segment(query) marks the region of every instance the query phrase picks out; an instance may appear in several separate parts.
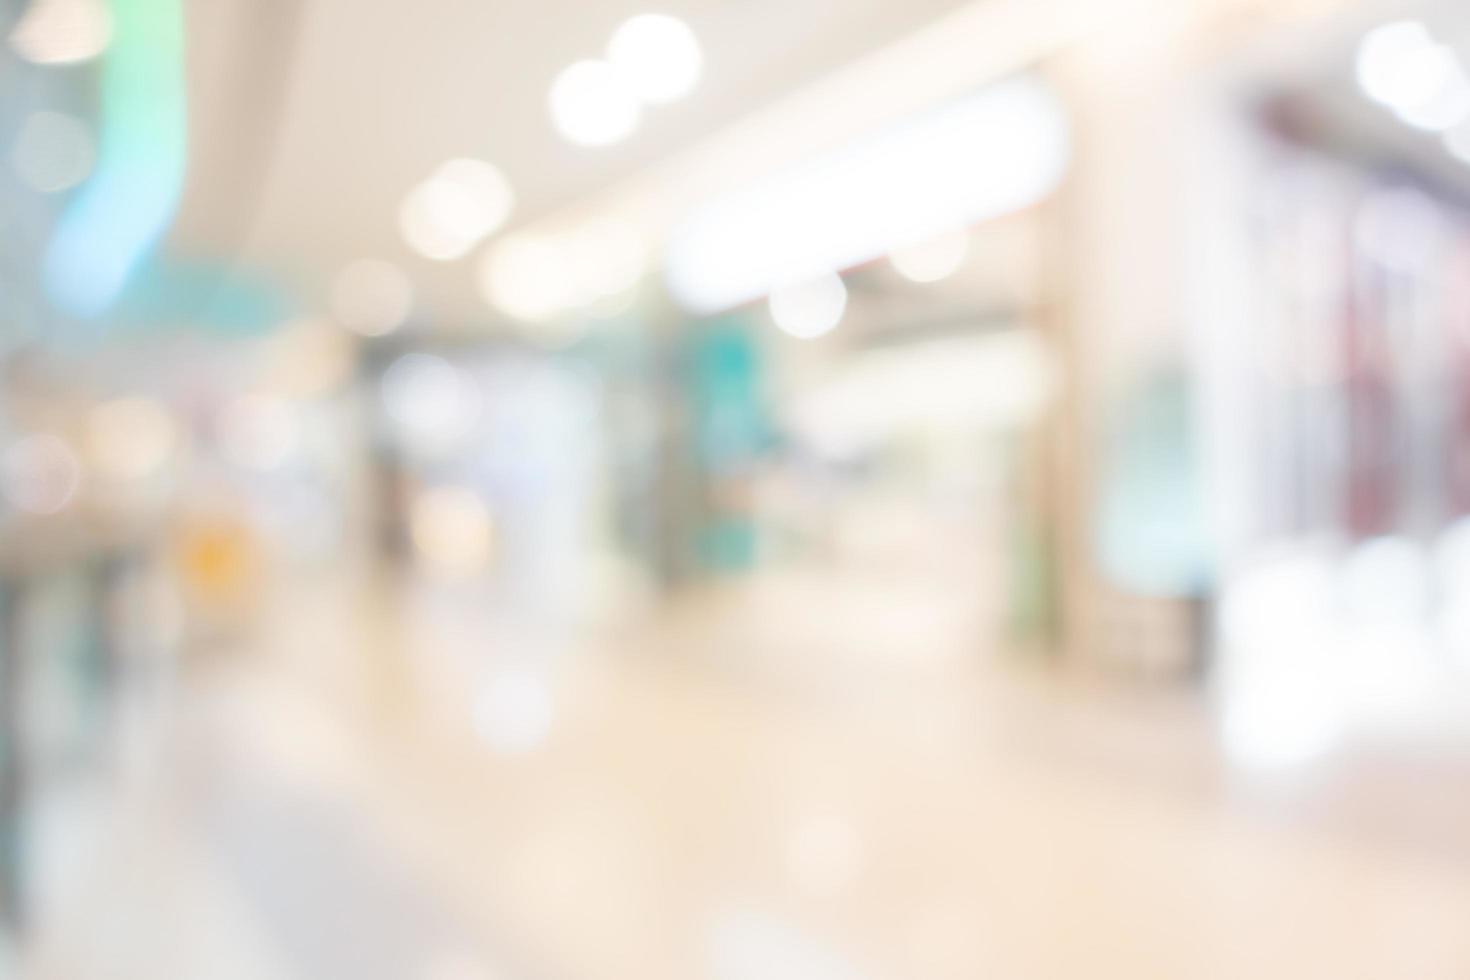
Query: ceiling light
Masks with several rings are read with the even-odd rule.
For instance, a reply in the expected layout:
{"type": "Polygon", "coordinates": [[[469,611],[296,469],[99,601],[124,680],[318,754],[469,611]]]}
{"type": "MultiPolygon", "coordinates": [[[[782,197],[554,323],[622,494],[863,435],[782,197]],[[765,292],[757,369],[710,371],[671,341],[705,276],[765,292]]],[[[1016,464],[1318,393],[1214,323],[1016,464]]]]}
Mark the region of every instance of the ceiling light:
{"type": "Polygon", "coordinates": [[[499,169],[484,161],[462,158],[448,161],[410,192],[400,209],[400,228],[406,241],[416,252],[430,259],[445,261],[460,258],[478,243],[503,225],[514,205],[514,195],[509,183],[499,169]]]}
{"type": "Polygon", "coordinates": [[[812,339],[828,333],[838,325],[845,311],[847,300],[847,292],[841,277],[833,272],[808,281],[781,287],[771,293],[768,302],[772,320],[783,332],[800,339],[812,339]]]}
{"type": "Polygon", "coordinates": [[[1398,21],[1377,27],[1367,33],[1360,42],[1356,54],[1355,73],[1360,88],[1368,98],[1397,111],[1427,103],[1449,84],[1460,69],[1452,51],[1435,40],[1425,25],[1418,21],[1398,21]]]}
{"type": "Polygon", "coordinates": [[[480,269],[480,283],[482,294],[488,303],[506,315],[523,321],[543,321],[565,311],[571,304],[566,259],[555,240],[541,238],[509,237],[494,243],[483,259],[480,269]]]}
{"type": "Polygon", "coordinates": [[[623,294],[632,289],[642,277],[647,265],[647,249],[638,230],[629,223],[612,219],[588,222],[568,235],[566,251],[570,269],[581,303],[623,294]]]}
{"type": "Polygon", "coordinates": [[[689,26],[677,18],[660,14],[641,14],[626,21],[613,33],[607,49],[608,61],[625,76],[638,98],[648,103],[659,104],[675,101],[692,91],[702,72],[703,56],[697,37],[689,26]]]}
{"type": "Polygon", "coordinates": [[[568,66],[556,77],[549,94],[549,105],[554,124],[563,137],[575,144],[585,146],[602,146],[619,142],[631,134],[637,126],[640,112],[639,102],[626,76],[606,61],[584,60],[568,66]]]}
{"type": "Polygon", "coordinates": [[[969,238],[967,230],[959,229],[919,242],[894,249],[889,258],[896,271],[905,278],[916,283],[933,283],[953,275],[962,266],[968,250],[969,238]]]}
{"type": "Polygon", "coordinates": [[[894,127],[889,127],[776,175],[708,202],[685,220],[672,237],[666,264],[669,289],[679,304],[696,313],[711,314],[769,294],[774,288],[880,258],[904,243],[925,240],[960,224],[971,225],[1017,211],[1046,198],[1065,173],[1070,153],[1067,119],[1055,94],[1036,79],[1022,78],[1005,82],[894,127]]]}
{"type": "Polygon", "coordinates": [[[1456,64],[1456,71],[1446,78],[1445,82],[1432,98],[1420,103],[1400,108],[1395,113],[1401,121],[1416,128],[1434,132],[1444,132],[1470,121],[1470,80],[1456,64]]]}

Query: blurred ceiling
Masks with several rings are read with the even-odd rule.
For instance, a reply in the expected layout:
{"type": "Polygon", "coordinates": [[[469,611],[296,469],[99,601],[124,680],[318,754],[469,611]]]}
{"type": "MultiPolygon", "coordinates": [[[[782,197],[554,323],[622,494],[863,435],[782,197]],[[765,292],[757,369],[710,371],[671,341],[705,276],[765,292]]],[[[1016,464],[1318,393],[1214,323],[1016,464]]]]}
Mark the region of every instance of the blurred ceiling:
{"type": "Polygon", "coordinates": [[[490,316],[470,303],[473,259],[437,264],[410,253],[397,234],[397,209],[405,193],[446,158],[471,155],[495,162],[509,176],[519,200],[510,227],[533,220],[641,170],[768,103],[958,7],[964,0],[679,0],[651,8],[685,18],[699,35],[705,51],[704,79],[688,100],[647,113],[631,140],[608,148],[583,148],[564,143],[551,127],[545,100],[552,77],[573,60],[598,56],[611,32],[624,18],[648,9],[626,0],[418,0],[217,0],[189,5],[191,124],[191,174],[174,246],[264,271],[316,305],[332,273],[358,257],[386,258],[402,265],[418,283],[434,312],[459,321],[490,316]]]}

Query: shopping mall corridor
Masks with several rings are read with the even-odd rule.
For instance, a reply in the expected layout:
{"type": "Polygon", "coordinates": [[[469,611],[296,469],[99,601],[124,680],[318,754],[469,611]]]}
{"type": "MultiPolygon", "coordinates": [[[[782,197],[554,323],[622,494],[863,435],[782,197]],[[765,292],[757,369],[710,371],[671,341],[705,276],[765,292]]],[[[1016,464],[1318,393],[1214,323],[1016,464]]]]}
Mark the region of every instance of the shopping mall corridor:
{"type": "Polygon", "coordinates": [[[1470,811],[1466,780],[1437,780],[1431,807],[1414,817],[1412,787],[1399,814],[1353,798],[1346,771],[1247,781],[1217,763],[1198,696],[1071,677],[1041,662],[974,649],[973,611],[927,590],[795,574],[691,595],[653,618],[598,628],[596,641],[496,618],[482,603],[385,586],[298,590],[247,644],[202,653],[186,668],[157,746],[110,778],[108,827],[91,846],[84,886],[50,901],[34,963],[36,980],[207,978],[211,980],[535,980],[539,978],[819,980],[842,978],[1463,977],[1470,968],[1470,862],[1460,829],[1470,811]]]}

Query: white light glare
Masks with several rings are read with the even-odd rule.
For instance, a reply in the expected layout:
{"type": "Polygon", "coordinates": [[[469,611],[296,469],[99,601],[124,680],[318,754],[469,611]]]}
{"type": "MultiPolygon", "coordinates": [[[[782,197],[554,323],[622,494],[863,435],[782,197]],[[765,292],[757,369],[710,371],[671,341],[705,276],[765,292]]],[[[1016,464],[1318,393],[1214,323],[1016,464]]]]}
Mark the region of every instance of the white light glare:
{"type": "Polygon", "coordinates": [[[532,322],[545,321],[564,311],[569,305],[567,275],[564,257],[553,240],[520,236],[508,237],[494,243],[481,262],[479,282],[483,296],[493,307],[513,319],[532,322]]]}
{"type": "Polygon", "coordinates": [[[1420,21],[1398,21],[1374,28],[1363,37],[1357,51],[1355,70],[1359,87],[1368,98],[1394,111],[1402,121],[1418,128],[1434,131],[1448,130],[1470,119],[1470,81],[1452,48],[1435,40],[1427,27],[1420,21]]]}
{"type": "Polygon", "coordinates": [[[566,237],[566,251],[579,300],[582,304],[626,293],[638,284],[647,267],[647,249],[637,229],[625,222],[609,219],[586,223],[566,237]]]}
{"type": "Polygon", "coordinates": [[[1355,715],[1380,720],[1409,716],[1424,703],[1432,684],[1433,639],[1430,631],[1433,583],[1431,557],[1427,549],[1407,537],[1390,536],[1366,540],[1348,555],[1341,569],[1341,593],[1349,627],[1337,654],[1342,669],[1345,700],[1355,715]]]}
{"type": "Polygon", "coordinates": [[[514,195],[509,183],[499,169],[482,160],[459,158],[447,162],[411,191],[400,208],[400,228],[405,239],[414,250],[431,260],[444,261],[460,258],[478,243],[499,229],[509,216],[514,204],[514,195]]]}
{"type": "Polygon", "coordinates": [[[936,282],[953,275],[962,266],[968,250],[969,238],[967,230],[959,229],[919,242],[895,248],[890,254],[890,260],[896,270],[905,278],[913,282],[922,284],[936,282]]]}
{"type": "Polygon", "coordinates": [[[840,276],[833,272],[808,281],[780,287],[771,293],[768,301],[771,318],[777,327],[790,336],[800,339],[813,339],[832,331],[842,319],[847,303],[847,290],[840,276]]]}
{"type": "Polygon", "coordinates": [[[486,301],[502,313],[518,321],[538,323],[615,298],[628,297],[648,267],[648,250],[638,229],[618,220],[589,222],[565,233],[540,236],[510,236],[495,243],[485,256],[480,269],[480,288],[486,301]]]}
{"type": "Polygon", "coordinates": [[[697,37],[689,26],[677,18],[660,14],[642,14],[625,21],[612,35],[607,50],[608,61],[624,76],[637,96],[646,103],[659,104],[673,102],[687,95],[697,84],[702,71],[703,57],[697,37]]]}
{"type": "Polygon", "coordinates": [[[712,201],[700,208],[674,232],[667,263],[668,284],[675,299],[692,312],[709,315],[768,294],[783,284],[817,277],[882,257],[896,247],[1017,211],[1046,198],[1064,174],[1070,154],[1067,121],[1055,93],[1029,76],[1002,83],[899,126],[890,127],[768,179],[712,201]]]}
{"type": "Polygon", "coordinates": [[[1342,732],[1344,707],[1333,657],[1338,638],[1335,593],[1330,561],[1320,555],[1284,554],[1262,561],[1227,585],[1220,604],[1222,723],[1223,744],[1232,762],[1251,770],[1282,770],[1304,765],[1329,752],[1342,732]]]}
{"type": "Polygon", "coordinates": [[[1399,110],[1397,114],[1400,120],[1413,127],[1432,132],[1444,132],[1460,126],[1470,120],[1470,80],[1456,65],[1456,72],[1432,98],[1423,103],[1405,107],[1399,110]]]}
{"type": "Polygon", "coordinates": [[[631,135],[638,123],[641,107],[627,77],[610,63],[599,60],[582,60],[567,66],[554,80],[549,95],[549,105],[554,125],[564,138],[577,145],[593,147],[613,144],[631,135]]]}

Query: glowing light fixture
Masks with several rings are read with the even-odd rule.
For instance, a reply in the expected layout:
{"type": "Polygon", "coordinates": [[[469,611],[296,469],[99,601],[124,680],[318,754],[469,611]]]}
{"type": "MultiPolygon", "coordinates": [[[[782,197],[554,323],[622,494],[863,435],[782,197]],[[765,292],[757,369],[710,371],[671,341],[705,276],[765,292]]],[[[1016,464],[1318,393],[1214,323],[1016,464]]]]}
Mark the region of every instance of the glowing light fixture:
{"type": "Polygon", "coordinates": [[[482,160],[459,158],[446,162],[427,179],[415,187],[404,200],[399,212],[400,228],[407,243],[420,254],[433,260],[446,261],[460,258],[479,242],[500,228],[509,216],[514,206],[514,194],[508,181],[498,168],[482,160]]]}
{"type": "Polygon", "coordinates": [[[556,241],[547,238],[507,237],[494,243],[482,261],[479,280],[483,297],[497,310],[515,319],[532,322],[547,320],[566,310],[571,304],[565,259],[556,241]]]}
{"type": "Polygon", "coordinates": [[[1455,74],[1449,78],[1433,97],[1422,103],[1404,107],[1396,113],[1401,121],[1416,128],[1433,132],[1444,132],[1462,125],[1470,120],[1470,80],[1457,65],[1455,74]]]}
{"type": "Polygon", "coordinates": [[[633,288],[642,277],[647,267],[647,249],[637,229],[624,222],[608,219],[586,223],[566,236],[564,247],[580,305],[624,294],[633,288]]]}
{"type": "Polygon", "coordinates": [[[916,243],[895,248],[890,254],[889,258],[896,271],[905,278],[916,283],[930,283],[939,281],[953,275],[962,265],[968,251],[969,239],[967,230],[959,229],[916,243]]]}
{"type": "Polygon", "coordinates": [[[771,317],[776,326],[788,335],[800,339],[812,339],[828,333],[838,325],[846,309],[847,291],[841,277],[833,272],[807,281],[780,287],[771,293],[768,303],[771,317]]]}
{"type": "Polygon", "coordinates": [[[592,147],[609,145],[625,139],[636,129],[640,114],[639,100],[624,73],[604,60],[582,60],[569,65],[554,80],[549,95],[549,106],[554,126],[563,137],[574,144],[592,147]]]}
{"type": "Polygon", "coordinates": [[[1390,109],[1406,124],[1425,130],[1443,132],[1470,121],[1470,81],[1453,48],[1436,40],[1423,22],[1408,20],[1380,25],[1367,33],[1359,43],[1355,63],[1355,73],[1360,88],[1368,98],[1390,109]]]}
{"type": "Polygon", "coordinates": [[[783,285],[808,280],[881,257],[896,247],[1023,209],[1044,199],[1064,176],[1070,151],[1067,121],[1057,97],[1038,80],[1026,76],[999,84],[906,123],[877,132],[846,147],[706,204],[691,215],[673,235],[667,262],[668,285],[675,299],[694,313],[714,313],[766,295],[783,285]]]}
{"type": "Polygon", "coordinates": [[[607,50],[608,61],[622,73],[639,99],[650,104],[670,103],[684,97],[697,85],[702,71],[703,55],[696,35],[686,23],[674,17],[660,14],[641,14],[627,20],[612,35],[607,50]]]}
{"type": "Polygon", "coordinates": [[[614,316],[630,307],[635,297],[635,289],[648,267],[648,250],[639,230],[623,222],[610,219],[590,222],[563,232],[533,236],[513,235],[494,242],[481,261],[478,285],[487,304],[518,323],[537,325],[528,338],[543,346],[563,347],[579,338],[586,325],[568,314],[584,314],[589,317],[614,316]]]}
{"type": "Polygon", "coordinates": [[[1394,109],[1420,104],[1431,98],[1454,72],[1453,56],[1437,43],[1425,25],[1418,21],[1397,21],[1376,27],[1365,35],[1358,45],[1355,62],[1355,75],[1360,88],[1371,100],[1394,109]]]}

